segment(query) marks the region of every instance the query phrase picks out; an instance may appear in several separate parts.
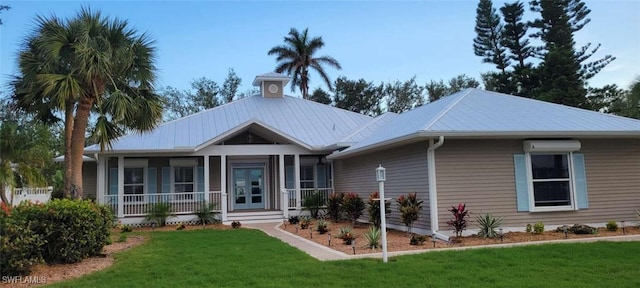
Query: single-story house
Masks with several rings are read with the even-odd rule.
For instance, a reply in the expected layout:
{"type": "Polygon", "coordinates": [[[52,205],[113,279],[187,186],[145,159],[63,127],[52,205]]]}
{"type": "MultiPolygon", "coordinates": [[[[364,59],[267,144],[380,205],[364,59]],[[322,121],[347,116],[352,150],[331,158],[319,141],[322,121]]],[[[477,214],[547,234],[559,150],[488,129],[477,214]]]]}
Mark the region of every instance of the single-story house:
{"type": "MultiPolygon", "coordinates": [[[[578,223],[597,225],[610,221],[634,220],[633,210],[640,209],[640,121],[566,106],[476,89],[468,89],[401,114],[387,113],[374,118],[295,97],[285,96],[283,91],[290,78],[275,72],[256,76],[253,84],[260,87],[260,94],[245,98],[183,118],[163,124],[149,133],[129,135],[118,139],[110,150],[101,152],[98,146],[87,146],[84,153],[96,162],[85,162],[85,194],[111,206],[123,223],[135,223],[141,220],[147,207],[159,201],[169,202],[184,222],[201,202],[216,203],[223,221],[279,221],[301,211],[301,200],[317,190],[326,197],[333,192],[355,192],[365,197],[378,189],[374,170],[380,165],[386,168],[385,196],[395,199],[401,194],[416,192],[424,202],[421,216],[414,230],[420,233],[436,233],[442,237],[448,235],[449,207],[464,202],[473,215],[488,213],[502,217],[506,229],[522,229],[526,224],[541,221],[548,226],[578,223]]],[[[401,228],[393,200],[392,212],[388,219],[390,226],[401,228]]]]}

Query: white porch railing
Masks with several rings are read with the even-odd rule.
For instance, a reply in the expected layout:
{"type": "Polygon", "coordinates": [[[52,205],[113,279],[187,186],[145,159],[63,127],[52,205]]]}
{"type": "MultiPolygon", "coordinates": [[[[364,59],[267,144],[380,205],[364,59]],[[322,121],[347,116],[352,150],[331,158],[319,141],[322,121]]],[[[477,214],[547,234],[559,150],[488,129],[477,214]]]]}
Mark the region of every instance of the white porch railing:
{"type": "Polygon", "coordinates": [[[134,216],[145,216],[150,208],[157,203],[169,203],[171,206],[171,214],[191,214],[200,209],[204,203],[213,203],[215,208],[211,211],[217,212],[221,212],[223,207],[222,193],[219,191],[211,191],[209,192],[175,193],[166,193],[127,195],[104,195],[104,204],[110,206],[115,215],[119,217],[134,216]],[[123,200],[120,206],[118,200],[123,200]]]}
{"type": "Polygon", "coordinates": [[[54,188],[50,186],[48,187],[41,187],[33,188],[29,187],[21,188],[13,188],[11,195],[9,202],[13,205],[18,205],[21,201],[27,200],[33,202],[46,202],[51,199],[51,194],[54,188]]]}
{"type": "Polygon", "coordinates": [[[316,192],[320,193],[321,196],[324,203],[326,203],[330,194],[333,193],[333,188],[310,188],[308,189],[302,189],[298,190],[294,189],[285,189],[286,194],[288,194],[288,200],[284,203],[288,202],[288,209],[301,209],[303,202],[305,198],[310,196],[316,192]]]}

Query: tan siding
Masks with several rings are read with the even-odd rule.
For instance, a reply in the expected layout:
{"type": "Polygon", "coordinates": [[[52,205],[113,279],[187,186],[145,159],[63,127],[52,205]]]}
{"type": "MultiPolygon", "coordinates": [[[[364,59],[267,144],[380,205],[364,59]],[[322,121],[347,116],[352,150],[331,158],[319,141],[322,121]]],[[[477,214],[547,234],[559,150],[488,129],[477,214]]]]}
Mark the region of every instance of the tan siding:
{"type": "Polygon", "coordinates": [[[430,226],[429,215],[428,186],[426,152],[427,142],[421,142],[400,147],[400,148],[381,151],[342,160],[336,160],[334,164],[335,188],[336,192],[356,192],[367,201],[369,194],[378,190],[378,184],[375,179],[375,170],[380,164],[386,168],[385,197],[392,197],[391,208],[392,212],[387,219],[391,224],[402,225],[400,221],[400,214],[397,209],[396,200],[400,194],[416,192],[419,198],[424,201],[422,211],[418,221],[414,227],[428,230],[430,226]]]}
{"type": "Polygon", "coordinates": [[[640,208],[640,140],[597,140],[581,140],[582,146],[580,153],[584,153],[589,197],[589,209],[576,211],[554,212],[517,212],[513,160],[513,154],[523,153],[522,140],[448,140],[436,153],[440,225],[442,230],[448,230],[446,222],[449,217],[448,208],[460,202],[466,203],[468,208],[473,214],[490,213],[505,218],[504,227],[522,227],[529,223],[541,221],[549,225],[555,225],[581,223],[600,223],[612,220],[633,220],[632,210],[640,208]]]}
{"type": "Polygon", "coordinates": [[[89,199],[96,199],[97,195],[97,162],[83,162],[82,170],[83,186],[83,190],[84,198],[89,199]]]}

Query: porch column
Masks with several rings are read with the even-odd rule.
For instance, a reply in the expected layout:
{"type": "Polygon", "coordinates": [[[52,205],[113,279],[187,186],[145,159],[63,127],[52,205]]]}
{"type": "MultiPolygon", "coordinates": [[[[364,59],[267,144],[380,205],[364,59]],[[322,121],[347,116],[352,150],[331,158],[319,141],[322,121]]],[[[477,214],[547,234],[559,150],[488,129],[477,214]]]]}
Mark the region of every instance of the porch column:
{"type": "Polygon", "coordinates": [[[119,155],[118,160],[118,190],[117,188],[118,194],[118,217],[120,218],[124,217],[124,176],[125,178],[124,171],[124,157],[119,155]]]}
{"type": "Polygon", "coordinates": [[[285,167],[284,154],[279,154],[279,186],[281,198],[281,205],[284,217],[286,219],[288,218],[289,202],[288,204],[289,198],[288,193],[285,186],[285,167]]]}
{"type": "Polygon", "coordinates": [[[103,204],[105,203],[104,199],[106,183],[106,165],[106,157],[102,156],[99,156],[99,159],[97,156],[97,184],[96,191],[97,203],[103,204]]]}
{"type": "Polygon", "coordinates": [[[204,183],[204,198],[205,204],[208,207],[210,199],[210,188],[209,162],[210,158],[209,155],[204,155],[204,183]]]}
{"type": "Polygon", "coordinates": [[[294,178],[295,184],[294,184],[296,196],[296,209],[299,210],[301,209],[301,203],[302,203],[300,187],[300,155],[295,153],[294,158],[294,178]]]}
{"type": "Polygon", "coordinates": [[[226,171],[226,155],[221,155],[220,158],[220,180],[221,186],[220,184],[221,190],[221,212],[222,222],[227,221],[228,203],[228,197],[226,184],[227,180],[226,171]]]}

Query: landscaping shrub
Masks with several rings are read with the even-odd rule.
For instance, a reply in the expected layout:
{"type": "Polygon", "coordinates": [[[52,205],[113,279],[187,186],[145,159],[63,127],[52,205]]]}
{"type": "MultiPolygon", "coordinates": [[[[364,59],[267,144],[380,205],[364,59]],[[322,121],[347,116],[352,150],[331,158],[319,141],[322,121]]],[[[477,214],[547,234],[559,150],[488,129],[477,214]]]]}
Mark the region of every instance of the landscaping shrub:
{"type": "Polygon", "coordinates": [[[307,216],[303,216],[300,220],[300,227],[301,229],[305,229],[309,228],[309,226],[311,222],[311,217],[307,216]]]}
{"type": "Polygon", "coordinates": [[[426,241],[427,237],[423,235],[419,235],[413,234],[410,240],[410,245],[421,245],[426,241]]]}
{"type": "Polygon", "coordinates": [[[399,205],[399,210],[401,213],[401,217],[402,223],[407,226],[407,232],[411,234],[411,229],[414,222],[418,219],[422,206],[423,201],[417,199],[417,193],[410,193],[406,196],[402,195],[396,200],[399,205]]]}
{"type": "Polygon", "coordinates": [[[166,225],[166,220],[171,214],[171,205],[168,203],[155,203],[148,208],[146,212],[147,214],[144,220],[147,222],[159,227],[162,227],[166,225]]]}
{"type": "Polygon", "coordinates": [[[341,227],[339,230],[339,235],[336,237],[343,240],[344,244],[350,245],[352,240],[355,239],[355,235],[352,232],[352,227],[348,226],[346,227],[341,227]]]}
{"type": "Polygon", "coordinates": [[[196,221],[204,226],[207,224],[220,222],[219,221],[217,215],[220,213],[213,211],[216,207],[215,203],[207,203],[203,201],[203,202],[200,203],[199,207],[194,213],[196,216],[196,221]]]}
{"type": "Polygon", "coordinates": [[[348,218],[352,221],[353,225],[355,225],[358,218],[362,215],[365,208],[365,204],[362,198],[356,193],[351,192],[345,194],[343,198],[341,210],[346,214],[348,218]]]}
{"type": "Polygon", "coordinates": [[[525,232],[530,233],[531,233],[533,229],[531,224],[527,224],[526,227],[525,232]]]}
{"type": "Polygon", "coordinates": [[[366,247],[373,249],[380,247],[381,231],[380,229],[374,226],[370,226],[368,230],[364,235],[365,239],[367,240],[367,244],[366,247]]]}
{"type": "Polygon", "coordinates": [[[533,225],[533,233],[536,234],[542,234],[544,231],[544,226],[543,222],[538,222],[533,225]]]}
{"type": "Polygon", "coordinates": [[[85,258],[99,254],[104,246],[110,242],[109,231],[113,224],[113,216],[110,210],[106,207],[87,200],[54,199],[44,204],[37,204],[23,203],[15,208],[10,216],[20,223],[27,223],[36,235],[40,235],[44,241],[39,252],[46,263],[73,263],[78,262],[85,258]]]}
{"type": "Polygon", "coordinates": [[[478,236],[486,238],[493,238],[499,235],[497,233],[495,230],[503,223],[503,219],[499,217],[494,217],[490,214],[486,214],[484,215],[478,215],[476,218],[476,222],[478,223],[480,230],[478,236]]]}
{"type": "Polygon", "coordinates": [[[318,219],[316,223],[316,231],[320,232],[319,233],[319,234],[323,234],[327,232],[328,230],[328,224],[329,224],[326,220],[322,219],[318,219]]]}
{"type": "Polygon", "coordinates": [[[236,229],[241,227],[241,223],[238,221],[233,221],[231,224],[232,228],[236,229]]]}
{"type": "Polygon", "coordinates": [[[300,221],[298,216],[289,216],[289,220],[288,220],[290,224],[294,225],[299,223],[299,221],[300,221]]]}
{"type": "Polygon", "coordinates": [[[582,224],[574,224],[570,229],[572,233],[577,234],[596,234],[598,233],[598,229],[597,228],[582,224]]]}
{"type": "MultiPolygon", "coordinates": [[[[379,192],[372,192],[369,197],[367,210],[369,215],[369,222],[378,228],[380,228],[381,224],[380,209],[380,201],[375,199],[379,199],[379,192]]],[[[385,201],[385,214],[390,213],[390,203],[385,201]]]]}
{"type": "Polygon", "coordinates": [[[321,211],[325,205],[322,193],[315,191],[315,192],[309,195],[303,199],[302,208],[309,211],[312,218],[317,219],[318,219],[321,211]]]}
{"type": "Polygon", "coordinates": [[[330,194],[328,198],[327,209],[327,213],[331,220],[335,222],[338,222],[341,218],[341,210],[342,202],[344,197],[344,193],[335,193],[335,192],[330,194]]]}
{"type": "Polygon", "coordinates": [[[469,212],[466,208],[466,204],[461,203],[457,206],[452,206],[449,210],[452,214],[452,218],[445,223],[452,227],[457,237],[461,237],[462,233],[466,228],[468,224],[466,219],[468,216],[469,212]]]}
{"type": "Polygon", "coordinates": [[[613,221],[609,221],[606,225],[607,230],[612,231],[617,231],[618,227],[617,223],[616,222],[612,220],[613,221]]]}
{"type": "Polygon", "coordinates": [[[35,234],[29,222],[11,217],[11,207],[2,202],[0,206],[0,275],[7,276],[19,276],[29,274],[32,266],[42,261],[40,249],[44,242],[41,235],[35,234]]]}

